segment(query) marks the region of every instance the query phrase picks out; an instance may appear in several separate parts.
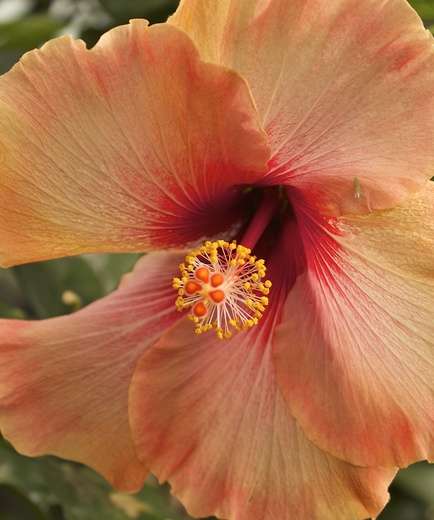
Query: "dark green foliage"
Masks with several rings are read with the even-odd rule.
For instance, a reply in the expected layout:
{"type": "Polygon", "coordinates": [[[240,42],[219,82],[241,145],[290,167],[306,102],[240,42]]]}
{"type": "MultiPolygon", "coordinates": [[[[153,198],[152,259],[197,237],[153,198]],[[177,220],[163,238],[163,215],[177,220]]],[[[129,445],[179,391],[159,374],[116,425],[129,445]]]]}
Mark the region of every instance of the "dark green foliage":
{"type": "Polygon", "coordinates": [[[159,487],[152,479],[148,481],[141,492],[133,497],[115,492],[105,481],[92,471],[80,465],[62,461],[53,457],[47,457],[32,459],[18,455],[4,442],[0,441],[0,520],[128,520],[132,518],[143,520],[184,520],[186,517],[180,507],[170,499],[167,489],[159,487]],[[137,511],[137,516],[130,515],[132,511],[137,511]]]}
{"type": "Polygon", "coordinates": [[[431,0],[409,0],[409,2],[418,12],[422,18],[428,22],[434,22],[434,2],[431,0]]]}
{"type": "Polygon", "coordinates": [[[41,319],[64,314],[72,310],[62,302],[62,296],[65,291],[73,290],[77,294],[83,305],[87,304],[103,296],[103,285],[90,264],[84,259],[76,257],[57,261],[40,262],[36,264],[14,267],[13,272],[22,291],[26,295],[29,314],[41,319]]]}
{"type": "Polygon", "coordinates": [[[0,484],[0,520],[46,520],[46,518],[40,510],[28,499],[15,488],[9,485],[0,484]]]}
{"type": "Polygon", "coordinates": [[[132,0],[124,0],[121,2],[117,0],[101,0],[102,4],[106,9],[115,19],[119,23],[125,23],[132,18],[146,18],[153,23],[165,21],[169,13],[173,12],[176,8],[178,1],[176,0],[148,0],[144,1],[132,0]]]}
{"type": "Polygon", "coordinates": [[[0,23],[0,31],[2,48],[6,50],[17,50],[21,53],[32,49],[42,44],[49,39],[53,38],[63,25],[60,21],[55,20],[49,16],[41,14],[36,14],[20,20],[4,23],[0,23]]]}

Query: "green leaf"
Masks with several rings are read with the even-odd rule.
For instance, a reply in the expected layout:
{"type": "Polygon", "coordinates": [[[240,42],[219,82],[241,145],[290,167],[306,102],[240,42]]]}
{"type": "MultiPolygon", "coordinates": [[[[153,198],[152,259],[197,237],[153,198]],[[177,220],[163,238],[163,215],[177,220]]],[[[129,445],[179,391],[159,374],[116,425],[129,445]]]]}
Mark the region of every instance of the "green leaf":
{"type": "Polygon", "coordinates": [[[3,49],[1,45],[1,38],[0,41],[0,75],[8,71],[20,58],[22,54],[22,50],[13,50],[3,49]]]}
{"type": "Polygon", "coordinates": [[[403,489],[406,493],[410,494],[419,500],[434,508],[434,466],[427,463],[420,463],[411,466],[404,470],[400,471],[396,479],[396,485],[399,489],[403,489]]]}
{"type": "Polygon", "coordinates": [[[22,319],[26,317],[26,314],[22,308],[24,300],[23,296],[10,269],[0,269],[0,318],[17,319],[15,318],[22,319]]]}
{"type": "Polygon", "coordinates": [[[33,15],[16,21],[0,24],[0,48],[3,50],[14,50],[18,49],[22,52],[27,51],[39,46],[48,40],[54,37],[59,30],[63,27],[62,23],[45,15],[33,15]]]}
{"type": "Polygon", "coordinates": [[[427,516],[427,510],[425,506],[417,502],[411,497],[403,496],[399,495],[392,498],[391,502],[387,506],[383,512],[378,518],[378,520],[431,520],[432,516],[427,516]]]}
{"type": "MultiPolygon", "coordinates": [[[[178,505],[171,500],[166,488],[158,486],[153,479],[145,484],[143,491],[135,495],[127,495],[116,492],[101,478],[91,470],[81,465],[70,463],[51,457],[32,459],[18,455],[10,446],[0,440],[0,484],[9,484],[25,491],[42,511],[51,519],[63,517],[68,520],[129,520],[133,518],[140,520],[184,520],[188,518],[178,505]],[[57,517],[52,513],[57,511],[57,517]]],[[[24,517],[18,516],[12,520],[28,520],[24,517]]],[[[40,519],[35,516],[32,520],[40,519]]]]}
{"type": "Polygon", "coordinates": [[[409,0],[409,2],[418,12],[422,19],[427,20],[434,20],[434,3],[430,0],[409,0]]]}
{"type": "Polygon", "coordinates": [[[434,519],[434,466],[427,463],[417,463],[399,472],[395,480],[391,489],[391,500],[383,513],[379,516],[378,520],[429,520],[434,519]]]}
{"type": "Polygon", "coordinates": [[[123,276],[124,275],[131,272],[141,255],[132,253],[134,254],[110,254],[86,255],[86,258],[96,271],[103,283],[107,294],[117,288],[123,276]]]}
{"type": "Polygon", "coordinates": [[[118,23],[125,23],[132,18],[145,18],[154,23],[158,21],[165,21],[168,16],[174,12],[178,4],[178,0],[125,0],[121,2],[118,0],[100,0],[102,4],[110,15],[112,15],[118,23]]]}
{"type": "Polygon", "coordinates": [[[0,520],[48,520],[43,514],[27,497],[11,486],[3,484],[0,484],[0,520]]]}
{"type": "Polygon", "coordinates": [[[84,305],[102,297],[104,293],[103,287],[94,270],[86,260],[80,257],[75,257],[59,260],[49,261],[15,267],[12,269],[21,288],[27,299],[28,304],[37,318],[45,318],[62,315],[73,310],[62,302],[62,296],[65,291],[72,291],[77,294],[84,305]]]}
{"type": "Polygon", "coordinates": [[[16,307],[10,307],[6,305],[2,302],[0,300],[0,318],[13,319],[24,319],[27,317],[25,312],[21,309],[16,307]]]}

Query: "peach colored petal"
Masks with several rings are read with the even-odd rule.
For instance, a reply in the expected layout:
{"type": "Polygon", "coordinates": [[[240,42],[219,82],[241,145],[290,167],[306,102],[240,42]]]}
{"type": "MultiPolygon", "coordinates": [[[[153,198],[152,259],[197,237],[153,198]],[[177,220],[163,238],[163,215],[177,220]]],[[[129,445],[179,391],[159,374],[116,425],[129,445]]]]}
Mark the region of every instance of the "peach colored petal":
{"type": "Polygon", "coordinates": [[[179,245],[225,228],[235,219],[231,210],[236,193],[235,186],[256,180],[265,170],[269,152],[248,88],[238,75],[219,66],[203,63],[189,38],[176,28],[166,25],[148,27],[144,20],[135,20],[105,34],[92,50],[87,50],[83,42],[64,37],[49,42],[40,49],[27,53],[12,71],[0,78],[0,264],[7,265],[91,251],[143,251],[147,249],[179,245]]]}
{"type": "Polygon", "coordinates": [[[130,414],[133,433],[139,456],[162,481],[168,480],[174,493],[184,504],[192,516],[203,517],[211,515],[232,520],[355,520],[375,516],[384,506],[388,497],[386,489],[395,472],[391,469],[361,469],[340,461],[320,450],[308,441],[289,413],[276,385],[271,358],[270,342],[263,328],[240,334],[229,341],[221,341],[208,335],[197,336],[192,333],[191,323],[183,321],[169,332],[143,356],[134,375],[130,395],[130,414]]]}
{"type": "Polygon", "coordinates": [[[186,31],[197,44],[205,60],[229,66],[241,73],[249,82],[264,126],[270,138],[273,154],[268,182],[290,184],[321,200],[322,208],[330,213],[357,213],[390,207],[421,186],[432,174],[434,159],[434,49],[432,35],[424,29],[421,21],[405,0],[218,0],[181,0],[180,8],[169,22],[186,31]]]}
{"type": "Polygon", "coordinates": [[[116,292],[72,315],[39,322],[0,321],[0,431],[23,454],[32,456],[51,454],[87,464],[105,476],[114,486],[132,492],[140,488],[147,473],[146,468],[137,460],[130,435],[127,410],[128,388],[136,362],[147,346],[179,318],[174,305],[171,278],[182,256],[178,253],[153,253],[140,260],[134,272],[116,292]]]}
{"type": "Polygon", "coordinates": [[[395,209],[381,211],[365,216],[340,218],[333,227],[317,220],[298,206],[298,215],[307,258],[307,272],[299,277],[288,298],[282,325],[278,329],[275,345],[276,366],[278,381],[292,412],[310,439],[325,450],[354,464],[405,466],[417,460],[434,457],[434,185],[430,182],[423,190],[395,209]]]}

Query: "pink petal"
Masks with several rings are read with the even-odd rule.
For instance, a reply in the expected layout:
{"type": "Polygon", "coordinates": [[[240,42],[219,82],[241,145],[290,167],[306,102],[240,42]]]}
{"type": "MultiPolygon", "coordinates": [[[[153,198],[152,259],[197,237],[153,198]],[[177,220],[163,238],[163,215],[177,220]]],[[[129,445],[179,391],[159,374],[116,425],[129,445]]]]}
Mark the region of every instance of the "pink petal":
{"type": "Polygon", "coordinates": [[[282,325],[278,329],[275,345],[276,368],[279,384],[292,412],[310,440],[329,452],[354,464],[365,465],[392,465],[405,466],[417,460],[434,457],[434,185],[429,183],[422,191],[397,208],[365,216],[341,218],[332,226],[321,220],[297,202],[298,221],[305,246],[308,271],[299,277],[288,298],[282,325]]]}
{"type": "MultiPolygon", "coordinates": [[[[267,325],[239,335],[228,341],[220,341],[208,335],[198,336],[193,334],[191,323],[183,321],[169,332],[143,356],[134,375],[130,395],[130,415],[133,432],[139,456],[162,481],[168,480],[173,490],[193,516],[202,517],[211,515],[230,520],[288,520],[292,519],[331,520],[364,519],[378,513],[387,501],[387,487],[395,472],[391,469],[363,469],[354,467],[323,452],[309,442],[291,416],[275,382],[269,336],[266,332],[267,325]]],[[[275,315],[268,314],[271,322],[275,315]]]]}
{"type": "Polygon", "coordinates": [[[145,21],[136,21],[108,32],[90,52],[82,42],[65,37],[48,42],[42,49],[27,53],[15,68],[0,79],[0,264],[8,265],[90,251],[143,251],[150,248],[176,246],[226,228],[236,217],[232,209],[236,193],[235,186],[261,178],[270,154],[248,89],[242,79],[229,70],[201,62],[192,42],[180,31],[168,25],[148,27],[145,21]]]}
{"type": "Polygon", "coordinates": [[[140,489],[147,473],[146,467],[137,460],[131,439],[127,411],[128,389],[136,362],[146,348],[180,317],[175,308],[171,279],[183,255],[176,253],[153,253],[139,261],[134,272],[115,293],[72,315],[39,322],[0,321],[0,429],[4,435],[20,452],[31,456],[51,454],[81,462],[93,467],[117,487],[130,491],[140,489]]]}
{"type": "Polygon", "coordinates": [[[203,59],[232,67],[249,81],[264,126],[270,138],[273,154],[268,183],[286,183],[299,188],[321,202],[323,209],[330,213],[359,213],[393,206],[410,192],[416,191],[432,175],[434,131],[434,49],[432,35],[424,29],[421,21],[405,0],[383,1],[373,0],[182,0],[178,11],[169,21],[189,33],[200,49],[203,59]]]}

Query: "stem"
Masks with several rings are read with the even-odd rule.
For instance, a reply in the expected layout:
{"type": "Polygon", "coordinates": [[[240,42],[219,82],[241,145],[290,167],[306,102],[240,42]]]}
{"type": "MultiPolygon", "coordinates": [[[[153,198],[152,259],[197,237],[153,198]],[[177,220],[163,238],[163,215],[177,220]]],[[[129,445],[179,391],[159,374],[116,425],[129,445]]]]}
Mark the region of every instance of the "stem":
{"type": "Polygon", "coordinates": [[[250,223],[241,241],[242,245],[250,249],[253,249],[261,237],[274,215],[279,205],[279,199],[274,191],[270,190],[265,192],[259,208],[250,223]]]}

